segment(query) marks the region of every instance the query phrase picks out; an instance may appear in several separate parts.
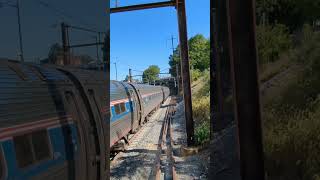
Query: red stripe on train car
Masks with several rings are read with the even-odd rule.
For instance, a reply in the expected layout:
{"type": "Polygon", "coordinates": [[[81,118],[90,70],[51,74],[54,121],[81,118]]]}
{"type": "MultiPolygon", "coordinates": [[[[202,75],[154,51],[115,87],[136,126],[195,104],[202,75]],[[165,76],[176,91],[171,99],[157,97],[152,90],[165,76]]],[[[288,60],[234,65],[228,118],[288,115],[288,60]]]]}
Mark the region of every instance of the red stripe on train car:
{"type": "Polygon", "coordinates": [[[64,116],[66,117],[58,118],[60,117],[49,118],[47,119],[34,122],[22,124],[23,125],[18,125],[6,128],[1,128],[0,131],[0,140],[7,139],[13,136],[15,136],[27,133],[27,132],[31,132],[39,129],[43,129],[50,128],[54,126],[58,126],[63,124],[72,123],[73,121],[71,117],[69,116],[64,116]]]}

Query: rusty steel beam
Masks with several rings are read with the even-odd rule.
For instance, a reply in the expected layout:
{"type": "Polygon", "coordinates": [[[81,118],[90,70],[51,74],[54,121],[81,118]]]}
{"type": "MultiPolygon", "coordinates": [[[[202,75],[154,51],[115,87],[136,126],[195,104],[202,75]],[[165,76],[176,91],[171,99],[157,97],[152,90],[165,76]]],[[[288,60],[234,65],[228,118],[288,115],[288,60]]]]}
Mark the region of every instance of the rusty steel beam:
{"type": "Polygon", "coordinates": [[[194,145],[194,126],[192,108],[192,98],[191,94],[190,75],[188,48],[187,26],[186,21],[185,0],[178,0],[177,3],[178,26],[179,31],[180,51],[181,70],[182,74],[181,75],[182,81],[183,93],[185,109],[186,129],[187,135],[187,142],[188,146],[190,146],[194,145]]]}
{"type": "Polygon", "coordinates": [[[262,140],[261,121],[260,96],[259,91],[258,64],[255,31],[255,0],[229,0],[227,4],[228,22],[229,42],[231,69],[233,81],[234,101],[235,116],[238,128],[238,137],[240,157],[241,174],[242,180],[260,180],[264,179],[264,165],[262,140]]]}
{"type": "Polygon", "coordinates": [[[213,88],[211,92],[213,96],[215,104],[211,104],[216,108],[213,111],[214,115],[212,121],[212,128],[215,133],[224,129],[233,122],[234,118],[234,110],[227,99],[233,99],[231,78],[230,61],[229,38],[228,26],[227,11],[227,1],[213,1],[211,10],[212,20],[211,25],[213,35],[211,36],[213,42],[212,43],[212,59],[215,73],[214,80],[213,88]]]}
{"type": "Polygon", "coordinates": [[[220,22],[215,18],[217,17],[216,10],[216,4],[220,2],[216,1],[217,2],[215,3],[211,3],[210,22],[211,26],[210,37],[210,89],[210,108],[210,121],[211,119],[210,137],[213,138],[213,133],[222,129],[225,127],[225,123],[223,120],[223,116],[224,112],[223,105],[222,84],[221,69],[221,60],[220,55],[218,52],[218,41],[217,34],[218,28],[221,24],[218,25],[217,22],[220,22]]]}
{"type": "Polygon", "coordinates": [[[166,2],[161,2],[151,3],[135,5],[127,6],[112,8],[110,10],[111,13],[115,13],[131,11],[147,9],[163,7],[175,6],[176,4],[176,2],[174,1],[164,1],[166,2]]]}

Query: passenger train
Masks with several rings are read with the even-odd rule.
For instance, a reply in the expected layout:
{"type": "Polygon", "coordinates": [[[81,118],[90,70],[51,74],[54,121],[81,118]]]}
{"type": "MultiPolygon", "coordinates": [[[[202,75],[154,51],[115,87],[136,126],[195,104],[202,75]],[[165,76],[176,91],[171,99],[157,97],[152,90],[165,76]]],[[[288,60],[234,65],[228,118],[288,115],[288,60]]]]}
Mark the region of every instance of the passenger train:
{"type": "Polygon", "coordinates": [[[110,89],[108,89],[106,76],[105,72],[62,67],[51,65],[43,66],[0,59],[0,180],[9,179],[72,179],[83,180],[106,179],[109,166],[108,147],[112,148],[118,141],[124,138],[130,133],[135,133],[150,113],[169,97],[169,87],[157,86],[110,81],[110,89]],[[110,102],[107,101],[108,93],[110,91],[110,102]]]}

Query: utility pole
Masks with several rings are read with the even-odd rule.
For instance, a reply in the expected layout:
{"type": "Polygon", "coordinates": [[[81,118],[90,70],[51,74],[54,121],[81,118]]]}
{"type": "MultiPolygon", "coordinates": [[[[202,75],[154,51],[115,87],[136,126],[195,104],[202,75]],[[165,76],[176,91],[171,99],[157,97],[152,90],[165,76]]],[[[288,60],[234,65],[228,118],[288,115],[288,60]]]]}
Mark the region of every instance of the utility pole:
{"type": "Polygon", "coordinates": [[[115,7],[118,7],[118,3],[119,5],[118,1],[119,0],[115,0],[115,7]]]}
{"type": "Polygon", "coordinates": [[[68,29],[67,25],[63,22],[61,24],[62,39],[63,51],[63,63],[64,65],[68,65],[70,64],[69,59],[69,50],[68,37],[67,33],[68,29]]]}
{"type": "MultiPolygon", "coordinates": [[[[97,62],[99,62],[99,44],[98,44],[98,37],[97,36],[95,36],[95,40],[96,40],[96,57],[97,57],[97,62]]],[[[100,38],[99,38],[100,39],[100,38]]],[[[100,41],[100,40],[99,40],[100,41]]]]}
{"type": "Polygon", "coordinates": [[[132,83],[132,72],[130,71],[132,71],[130,67],[129,70],[129,82],[132,83]]]}
{"type": "Polygon", "coordinates": [[[118,80],[117,77],[117,67],[116,62],[114,62],[116,73],[116,80],[118,80]]]}
{"type": "Polygon", "coordinates": [[[16,0],[16,4],[12,4],[8,2],[0,2],[0,8],[4,5],[2,4],[8,5],[6,6],[12,7],[17,9],[18,27],[19,41],[19,51],[20,51],[18,55],[20,57],[20,61],[23,62],[24,62],[23,44],[22,38],[21,27],[20,10],[20,0],[16,0]]]}
{"type": "Polygon", "coordinates": [[[174,55],[174,39],[177,39],[175,38],[174,37],[172,34],[171,39],[171,45],[172,51],[172,55],[174,55]]]}
{"type": "MultiPolygon", "coordinates": [[[[181,71],[180,73],[181,68],[179,68],[179,64],[176,64],[176,79],[178,86],[178,90],[177,94],[180,94],[181,93],[181,89],[180,89],[182,86],[180,77],[181,71]]],[[[174,43],[174,39],[177,39],[173,37],[175,36],[172,35],[171,37],[171,41],[172,55],[172,60],[174,57],[174,50],[175,52],[174,43]]]]}
{"type": "Polygon", "coordinates": [[[24,58],[23,47],[22,38],[21,27],[20,12],[20,0],[17,0],[17,5],[16,3],[17,10],[18,22],[19,30],[19,34],[20,50],[20,61],[23,62],[24,62],[24,58]]]}

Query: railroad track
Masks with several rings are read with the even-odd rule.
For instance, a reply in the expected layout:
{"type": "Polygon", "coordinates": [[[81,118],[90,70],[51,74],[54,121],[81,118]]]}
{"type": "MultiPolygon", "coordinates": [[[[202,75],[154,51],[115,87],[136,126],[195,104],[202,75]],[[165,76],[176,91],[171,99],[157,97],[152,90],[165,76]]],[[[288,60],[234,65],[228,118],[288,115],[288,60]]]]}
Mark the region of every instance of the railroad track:
{"type": "MultiPolygon", "coordinates": [[[[144,127],[145,124],[149,122],[147,121],[143,121],[142,125],[138,131],[134,134],[129,134],[127,137],[128,143],[125,143],[122,151],[115,151],[111,153],[110,154],[110,161],[113,162],[111,161],[116,161],[117,159],[121,154],[122,153],[127,150],[127,147],[131,144],[132,144],[136,137],[140,136],[140,135],[142,131],[141,131],[144,127]]],[[[156,113],[157,110],[154,110],[151,114],[148,115],[148,119],[153,115],[159,115],[157,114],[156,113]]]]}
{"type": "MultiPolygon", "coordinates": [[[[141,161],[147,161],[151,162],[150,169],[145,171],[146,176],[150,179],[154,180],[155,179],[177,179],[174,167],[173,148],[172,134],[171,123],[172,118],[175,112],[176,98],[170,98],[168,102],[163,105],[162,109],[154,113],[152,118],[135,134],[130,137],[128,146],[126,147],[124,151],[118,153],[113,157],[111,162],[114,166],[112,167],[120,167],[116,165],[122,162],[125,158],[131,165],[127,168],[132,169],[138,169],[131,166],[133,163],[137,166],[144,166],[141,164],[136,164],[141,161]],[[137,160],[137,153],[134,158],[130,160],[130,156],[128,160],[128,153],[141,150],[141,149],[155,153],[152,155],[149,154],[147,160],[145,155],[142,152],[140,161],[137,160]],[[152,141],[148,140],[144,140],[147,138],[153,136],[152,141]]],[[[119,173],[122,172],[125,170],[120,170],[119,173]]],[[[140,176],[135,179],[141,178],[140,176]]],[[[118,174],[118,171],[114,173],[118,174]]]]}
{"type": "Polygon", "coordinates": [[[176,98],[172,98],[170,102],[166,111],[165,119],[163,122],[158,144],[158,150],[154,175],[151,179],[155,176],[157,180],[163,179],[167,180],[172,179],[174,180],[178,178],[175,171],[173,153],[173,143],[172,136],[171,121],[175,111],[176,98]]]}

